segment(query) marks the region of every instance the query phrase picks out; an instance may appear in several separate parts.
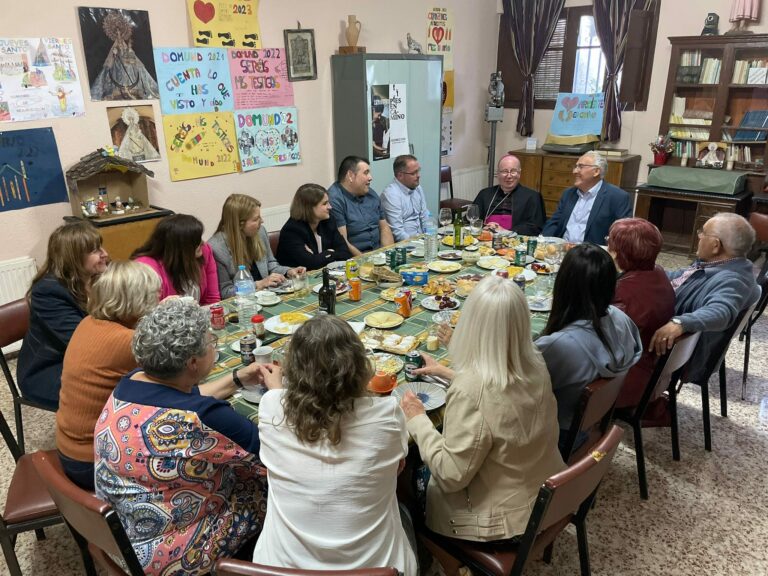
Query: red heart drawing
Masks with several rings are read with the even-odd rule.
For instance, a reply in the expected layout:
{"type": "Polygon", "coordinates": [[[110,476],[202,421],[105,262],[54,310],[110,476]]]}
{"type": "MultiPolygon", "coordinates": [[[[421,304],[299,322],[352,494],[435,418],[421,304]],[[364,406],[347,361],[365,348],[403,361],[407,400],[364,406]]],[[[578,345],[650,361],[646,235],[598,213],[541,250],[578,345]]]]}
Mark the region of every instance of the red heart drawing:
{"type": "Polygon", "coordinates": [[[561,102],[566,111],[569,111],[577,105],[579,101],[578,97],[574,96],[572,97],[567,97],[563,98],[561,102]]]}
{"type": "Polygon", "coordinates": [[[432,37],[438,45],[443,38],[445,33],[445,29],[441,27],[433,27],[432,30],[432,37]]]}
{"type": "Polygon", "coordinates": [[[215,8],[213,4],[204,2],[201,0],[196,0],[194,4],[194,13],[203,23],[207,23],[214,18],[215,14],[215,8]]]}

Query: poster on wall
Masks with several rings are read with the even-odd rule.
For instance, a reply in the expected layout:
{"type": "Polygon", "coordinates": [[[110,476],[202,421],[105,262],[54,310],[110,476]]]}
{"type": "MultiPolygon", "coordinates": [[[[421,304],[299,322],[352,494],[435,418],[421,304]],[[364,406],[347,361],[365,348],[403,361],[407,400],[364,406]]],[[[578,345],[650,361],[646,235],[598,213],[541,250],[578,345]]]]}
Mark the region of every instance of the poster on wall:
{"type": "Polygon", "coordinates": [[[137,162],[156,161],[160,159],[160,155],[153,109],[151,105],[112,107],[107,108],[107,114],[113,146],[117,147],[117,154],[122,157],[137,162]]]}
{"type": "Polygon", "coordinates": [[[200,0],[187,0],[187,10],[195,46],[261,48],[261,36],[258,15],[259,0],[239,0],[233,1],[214,0],[210,1],[200,0]]]}
{"type": "Polygon", "coordinates": [[[389,108],[389,91],[390,85],[373,85],[371,89],[371,107],[372,129],[372,157],[373,161],[388,159],[390,156],[390,148],[389,135],[390,131],[389,108]]]}
{"type": "Polygon", "coordinates": [[[441,125],[441,156],[453,155],[453,110],[444,108],[442,112],[441,125]]]}
{"type": "Polygon", "coordinates": [[[171,180],[178,181],[219,175],[237,172],[240,166],[236,143],[236,134],[232,113],[210,113],[198,114],[178,114],[163,117],[163,127],[171,180]]]}
{"type": "Polygon", "coordinates": [[[233,107],[233,100],[226,49],[217,48],[155,48],[154,55],[160,89],[161,110],[163,115],[231,111],[233,107]]]}
{"type": "Polygon", "coordinates": [[[0,122],[28,121],[49,118],[82,116],[84,112],[84,102],[71,38],[36,38],[0,38],[0,122]]]}
{"type": "Polygon", "coordinates": [[[0,212],[69,201],[67,191],[57,146],[51,127],[0,132],[0,212]]]}
{"type": "Polygon", "coordinates": [[[391,84],[389,87],[389,121],[390,125],[389,136],[389,152],[392,157],[410,153],[407,124],[406,112],[407,108],[406,97],[406,84],[391,84]]]}
{"type": "Polygon", "coordinates": [[[554,135],[563,136],[600,135],[602,130],[604,109],[604,93],[591,94],[559,93],[556,102],[549,132],[554,135]]]}
{"type": "Polygon", "coordinates": [[[295,107],[271,107],[258,109],[236,111],[234,115],[237,133],[237,140],[242,170],[249,171],[271,166],[300,163],[301,159],[298,134],[297,111],[295,107]]]}
{"type": "Polygon", "coordinates": [[[288,81],[285,49],[280,48],[265,48],[257,50],[232,49],[228,51],[230,70],[234,95],[234,108],[238,110],[276,106],[292,106],[294,102],[293,89],[292,83],[288,81]]]}
{"type": "Polygon", "coordinates": [[[159,98],[158,85],[152,53],[152,43],[148,12],[140,10],[128,10],[108,8],[98,8],[78,7],[83,46],[88,74],[92,101],[113,100],[141,100],[159,98]]]}
{"type": "Polygon", "coordinates": [[[427,14],[427,33],[425,49],[425,54],[432,55],[443,55],[444,70],[453,70],[453,50],[452,37],[453,23],[451,11],[447,8],[433,7],[427,14]]]}

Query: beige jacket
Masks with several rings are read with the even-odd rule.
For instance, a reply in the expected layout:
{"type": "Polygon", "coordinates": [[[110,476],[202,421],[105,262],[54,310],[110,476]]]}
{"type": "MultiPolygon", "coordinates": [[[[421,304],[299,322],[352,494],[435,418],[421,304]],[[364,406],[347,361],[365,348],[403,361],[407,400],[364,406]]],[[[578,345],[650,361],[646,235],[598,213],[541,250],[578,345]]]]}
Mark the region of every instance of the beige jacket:
{"type": "Polygon", "coordinates": [[[427,526],[434,531],[447,536],[476,541],[487,541],[508,538],[524,532],[539,489],[545,479],[565,468],[558,449],[557,407],[548,373],[544,372],[520,384],[508,383],[501,387],[483,384],[470,375],[458,374],[448,391],[442,436],[425,414],[412,418],[406,426],[418,445],[421,456],[432,473],[427,490],[427,526]]]}

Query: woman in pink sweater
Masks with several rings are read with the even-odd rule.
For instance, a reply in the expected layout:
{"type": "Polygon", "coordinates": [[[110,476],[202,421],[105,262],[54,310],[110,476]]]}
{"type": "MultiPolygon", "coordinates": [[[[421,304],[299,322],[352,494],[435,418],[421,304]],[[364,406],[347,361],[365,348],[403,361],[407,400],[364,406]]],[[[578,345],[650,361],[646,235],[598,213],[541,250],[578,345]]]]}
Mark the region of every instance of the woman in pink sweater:
{"type": "Polygon", "coordinates": [[[191,215],[177,214],[166,218],[159,223],[146,243],[132,254],[132,258],[148,265],[156,271],[162,282],[160,300],[172,295],[181,295],[190,296],[203,305],[218,302],[220,298],[216,265],[211,249],[208,244],[202,241],[203,225],[198,219],[191,215]]]}

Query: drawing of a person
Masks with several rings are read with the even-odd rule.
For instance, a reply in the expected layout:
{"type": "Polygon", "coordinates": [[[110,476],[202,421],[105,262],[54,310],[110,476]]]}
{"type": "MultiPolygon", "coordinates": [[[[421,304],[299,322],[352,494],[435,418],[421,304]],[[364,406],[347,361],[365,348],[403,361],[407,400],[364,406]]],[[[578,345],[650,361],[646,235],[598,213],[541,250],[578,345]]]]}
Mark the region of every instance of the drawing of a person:
{"type": "Polygon", "coordinates": [[[73,92],[71,91],[67,91],[60,85],[58,85],[56,91],[56,92],[49,91],[50,94],[56,96],[58,99],[60,110],[63,114],[67,109],[67,96],[73,92]]]}
{"type": "Polygon", "coordinates": [[[160,158],[160,154],[141,130],[139,124],[139,114],[134,108],[125,108],[122,113],[121,118],[127,126],[126,132],[118,150],[118,155],[137,162],[142,161],[155,160],[160,158]]]}

